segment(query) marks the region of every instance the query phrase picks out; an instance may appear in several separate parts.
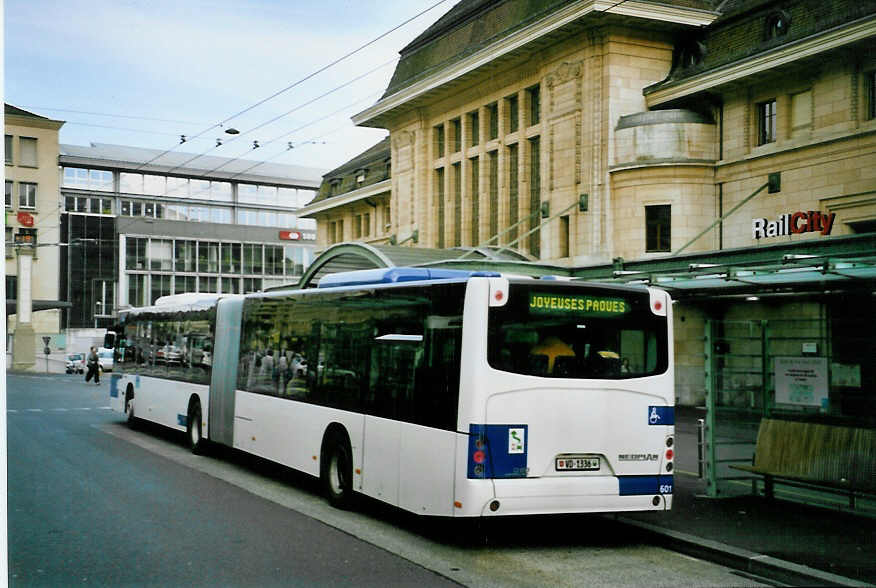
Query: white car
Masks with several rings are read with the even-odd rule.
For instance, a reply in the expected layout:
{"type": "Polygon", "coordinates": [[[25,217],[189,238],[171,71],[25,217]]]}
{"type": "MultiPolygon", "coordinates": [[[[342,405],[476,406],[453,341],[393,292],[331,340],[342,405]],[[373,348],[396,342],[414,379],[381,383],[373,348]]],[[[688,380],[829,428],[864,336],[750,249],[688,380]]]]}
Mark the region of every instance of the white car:
{"type": "Polygon", "coordinates": [[[71,374],[75,373],[82,374],[85,370],[85,355],[81,353],[76,353],[72,354],[68,354],[66,361],[66,373],[71,374]]]}
{"type": "Polygon", "coordinates": [[[113,356],[113,349],[102,348],[98,350],[98,361],[102,370],[106,372],[113,370],[114,363],[113,356]]]}

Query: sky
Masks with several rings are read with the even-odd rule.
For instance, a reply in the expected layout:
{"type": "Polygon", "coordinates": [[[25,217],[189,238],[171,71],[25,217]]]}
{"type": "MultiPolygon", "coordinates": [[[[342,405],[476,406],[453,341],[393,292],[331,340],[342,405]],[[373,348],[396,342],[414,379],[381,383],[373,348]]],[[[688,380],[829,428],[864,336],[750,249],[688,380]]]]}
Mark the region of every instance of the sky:
{"type": "Polygon", "coordinates": [[[457,0],[305,0],[6,0],[4,4],[4,99],[8,103],[46,117],[66,121],[60,132],[61,144],[106,143],[305,166],[327,171],[339,166],[387,136],[386,130],[355,127],[349,118],[376,103],[387,86],[400,50],[451,8],[457,0]],[[308,77],[422,12],[421,16],[320,73],[308,77]],[[242,132],[234,137],[223,132],[230,126],[242,132]],[[279,92],[277,96],[255,107],[261,101],[279,92]]]}

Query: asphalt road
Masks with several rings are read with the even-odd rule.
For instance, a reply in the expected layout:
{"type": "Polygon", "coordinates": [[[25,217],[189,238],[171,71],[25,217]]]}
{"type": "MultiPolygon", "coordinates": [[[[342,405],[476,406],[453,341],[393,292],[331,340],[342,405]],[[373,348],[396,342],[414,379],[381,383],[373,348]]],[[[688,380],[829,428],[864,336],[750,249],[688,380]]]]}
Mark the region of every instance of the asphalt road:
{"type": "Polygon", "coordinates": [[[492,521],[484,527],[414,517],[365,500],[352,512],[334,510],[318,495],[318,485],[306,476],[230,451],[218,451],[206,457],[189,454],[180,435],[154,427],[129,428],[108,407],[108,377],[98,386],[83,383],[81,376],[11,374],[7,376],[9,585],[14,586],[100,585],[223,586],[435,586],[452,585],[485,586],[750,586],[758,583],[731,570],[660,548],[627,527],[601,517],[583,516],[520,518],[492,521]]]}

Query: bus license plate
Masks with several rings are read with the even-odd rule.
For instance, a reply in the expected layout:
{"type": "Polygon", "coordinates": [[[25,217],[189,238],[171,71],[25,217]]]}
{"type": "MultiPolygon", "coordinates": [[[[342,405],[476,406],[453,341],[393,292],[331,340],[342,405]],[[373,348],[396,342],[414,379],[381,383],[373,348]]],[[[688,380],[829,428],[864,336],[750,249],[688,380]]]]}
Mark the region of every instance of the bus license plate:
{"type": "Polygon", "coordinates": [[[557,471],[585,471],[600,470],[600,459],[597,457],[564,457],[562,458],[556,458],[555,465],[557,471]]]}

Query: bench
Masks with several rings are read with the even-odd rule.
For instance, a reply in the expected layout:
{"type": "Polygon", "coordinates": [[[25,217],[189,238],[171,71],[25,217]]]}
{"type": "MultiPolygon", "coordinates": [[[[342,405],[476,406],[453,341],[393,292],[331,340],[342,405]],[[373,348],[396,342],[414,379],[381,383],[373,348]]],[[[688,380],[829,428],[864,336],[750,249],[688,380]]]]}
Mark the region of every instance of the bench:
{"type": "Polygon", "coordinates": [[[848,497],[850,508],[854,509],[856,496],[876,495],[876,430],[824,424],[765,418],[761,421],[752,465],[732,465],[731,468],[764,476],[764,496],[772,500],[775,481],[792,486],[831,491],[848,497]]]}

